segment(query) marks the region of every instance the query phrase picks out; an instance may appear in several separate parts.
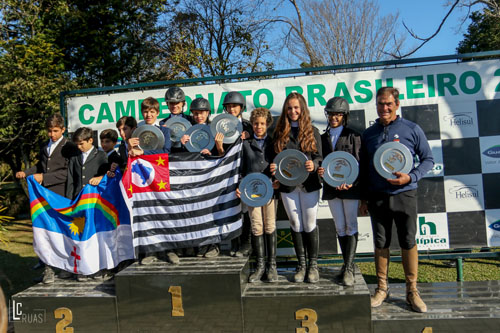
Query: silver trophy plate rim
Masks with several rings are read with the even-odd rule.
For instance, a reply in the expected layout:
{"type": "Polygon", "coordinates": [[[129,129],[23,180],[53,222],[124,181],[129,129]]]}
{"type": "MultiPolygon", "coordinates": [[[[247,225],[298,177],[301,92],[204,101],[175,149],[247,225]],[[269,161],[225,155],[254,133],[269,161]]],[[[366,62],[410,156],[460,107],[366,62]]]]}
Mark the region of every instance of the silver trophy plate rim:
{"type": "Polygon", "coordinates": [[[200,152],[204,149],[206,149],[210,150],[214,147],[215,143],[215,141],[209,126],[205,124],[196,124],[191,127],[187,130],[185,134],[190,136],[189,142],[188,140],[185,145],[186,149],[190,152],[200,152]],[[193,134],[200,131],[202,131],[207,133],[209,137],[209,143],[204,147],[198,150],[194,144],[193,146],[193,134]]]}
{"type": "Polygon", "coordinates": [[[227,136],[224,134],[223,144],[224,143],[230,144],[233,143],[240,137],[242,132],[243,132],[243,126],[241,121],[236,117],[230,114],[220,114],[214,118],[210,125],[210,128],[213,135],[215,137],[217,133],[217,125],[220,121],[228,119],[234,124],[236,128],[236,132],[231,136],[227,136]]]}
{"type": "Polygon", "coordinates": [[[131,137],[135,138],[139,138],[140,142],[139,143],[139,148],[143,150],[151,150],[160,149],[164,146],[165,142],[165,138],[164,135],[161,130],[157,127],[153,125],[151,125],[145,124],[138,127],[133,132],[131,137]],[[141,142],[141,135],[145,132],[150,132],[155,135],[157,141],[155,146],[151,145],[148,145],[143,142],[141,142]]]}
{"type": "Polygon", "coordinates": [[[261,207],[267,204],[271,199],[273,195],[274,191],[271,180],[265,174],[259,173],[250,173],[241,180],[239,187],[241,194],[241,199],[247,206],[254,207],[261,207]],[[256,199],[248,196],[248,194],[251,194],[249,190],[247,192],[247,187],[251,186],[253,182],[257,181],[261,183],[265,186],[266,191],[264,195],[256,199]]]}
{"type": "Polygon", "coordinates": [[[279,153],[275,158],[273,162],[277,165],[275,177],[282,184],[288,186],[296,186],[301,184],[308,178],[309,174],[305,167],[305,163],[308,159],[306,155],[300,151],[295,149],[286,149],[279,153]],[[300,168],[296,168],[297,173],[291,177],[288,176],[283,173],[284,166],[284,162],[291,159],[295,159],[299,162],[300,168]]]}
{"type": "Polygon", "coordinates": [[[394,179],[398,178],[392,173],[396,172],[407,173],[411,171],[413,167],[413,157],[410,151],[406,146],[401,143],[392,141],[382,144],[376,151],[373,158],[374,166],[379,175],[386,179],[394,179]],[[403,166],[399,169],[389,170],[384,166],[384,162],[383,160],[387,153],[392,151],[396,151],[400,153],[404,158],[403,166]]]}
{"type": "Polygon", "coordinates": [[[354,183],[357,178],[359,174],[359,164],[355,157],[351,154],[347,152],[343,151],[336,151],[332,152],[326,156],[322,163],[322,167],[326,170],[322,178],[327,182],[327,184],[333,187],[339,186],[345,183],[349,185],[354,183]],[[345,178],[341,179],[330,173],[330,168],[328,167],[331,163],[335,163],[339,160],[344,160],[349,164],[350,168],[350,172],[345,178]]]}
{"type": "Polygon", "coordinates": [[[173,116],[175,117],[171,117],[166,121],[165,126],[171,130],[171,136],[170,138],[172,142],[176,142],[180,141],[181,138],[192,125],[189,121],[181,116],[173,116]],[[185,129],[183,132],[178,135],[175,135],[173,130],[176,124],[182,125],[185,129]]]}

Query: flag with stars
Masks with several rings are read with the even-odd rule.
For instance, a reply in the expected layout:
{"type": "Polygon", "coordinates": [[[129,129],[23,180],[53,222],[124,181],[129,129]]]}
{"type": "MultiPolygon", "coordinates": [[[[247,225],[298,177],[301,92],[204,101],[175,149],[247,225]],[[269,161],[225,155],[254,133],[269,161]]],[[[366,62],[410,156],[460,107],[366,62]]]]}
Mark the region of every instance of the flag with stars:
{"type": "Polygon", "coordinates": [[[209,157],[196,153],[181,153],[173,155],[144,155],[137,157],[129,157],[127,169],[122,180],[122,193],[128,200],[129,208],[133,217],[132,225],[135,254],[156,252],[178,248],[196,247],[220,242],[227,239],[232,239],[240,234],[242,225],[240,200],[236,195],[239,178],[239,169],[242,143],[238,140],[223,157],[209,157]]]}
{"type": "Polygon", "coordinates": [[[121,176],[118,172],[115,178],[107,178],[106,175],[98,186],[86,185],[74,201],[61,196],[45,188],[36,182],[32,176],[27,178],[29,190],[31,214],[33,229],[33,244],[35,252],[44,263],[77,274],[89,275],[104,269],[111,269],[117,266],[121,261],[134,258],[129,211],[119,189],[121,176]]]}

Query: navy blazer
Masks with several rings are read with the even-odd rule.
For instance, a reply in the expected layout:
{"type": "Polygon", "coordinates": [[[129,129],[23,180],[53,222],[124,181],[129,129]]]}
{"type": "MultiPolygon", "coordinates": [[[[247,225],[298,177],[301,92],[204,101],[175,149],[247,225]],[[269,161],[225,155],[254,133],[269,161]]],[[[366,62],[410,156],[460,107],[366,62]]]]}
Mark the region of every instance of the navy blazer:
{"type": "Polygon", "coordinates": [[[68,175],[66,190],[66,198],[75,199],[84,186],[88,184],[90,179],[94,177],[103,175],[107,172],[108,162],[107,154],[103,151],[98,150],[94,146],[94,148],[82,166],[82,153],[76,156],[74,156],[69,160],[68,175]]]}
{"type": "Polygon", "coordinates": [[[241,173],[242,177],[254,172],[263,173],[270,177],[271,175],[269,168],[270,163],[272,163],[273,159],[273,147],[272,140],[269,135],[265,138],[264,143],[261,149],[254,136],[246,140],[243,140],[243,157],[241,169],[241,173]]]}
{"type": "MultiPolygon", "coordinates": [[[[314,171],[309,173],[309,175],[305,182],[298,186],[303,186],[306,192],[312,192],[321,189],[321,181],[319,176],[316,171],[320,164],[323,158],[322,155],[322,144],[320,135],[318,129],[313,125],[313,132],[314,138],[316,143],[317,151],[312,153],[304,153],[308,158],[308,159],[313,161],[314,165],[314,171]]],[[[289,140],[284,149],[295,149],[300,151],[300,143],[293,135],[291,131],[289,135],[289,140]]],[[[297,186],[287,186],[280,183],[279,192],[289,193],[293,191],[297,186]]],[[[277,154],[273,150],[274,154],[273,159],[277,154]]],[[[273,144],[274,147],[274,141],[273,144]]]]}
{"type": "Polygon", "coordinates": [[[47,152],[48,142],[43,145],[39,151],[37,164],[29,168],[24,171],[27,176],[37,173],[43,174],[43,178],[42,185],[54,192],[62,196],[65,196],[65,192],[68,170],[69,159],[73,156],[77,155],[80,153],[77,147],[70,141],[63,137],[60,143],[55,148],[50,157],[47,152]]]}
{"type": "MultiPolygon", "coordinates": [[[[360,161],[361,137],[359,133],[348,127],[344,126],[335,146],[335,149],[333,149],[329,131],[327,131],[321,135],[323,156],[324,158],[333,151],[344,151],[353,155],[358,162],[360,161]]],[[[360,199],[360,191],[359,182],[357,179],[349,190],[337,190],[329,185],[323,180],[323,191],[322,200],[331,200],[335,198],[346,199],[360,199]]]]}

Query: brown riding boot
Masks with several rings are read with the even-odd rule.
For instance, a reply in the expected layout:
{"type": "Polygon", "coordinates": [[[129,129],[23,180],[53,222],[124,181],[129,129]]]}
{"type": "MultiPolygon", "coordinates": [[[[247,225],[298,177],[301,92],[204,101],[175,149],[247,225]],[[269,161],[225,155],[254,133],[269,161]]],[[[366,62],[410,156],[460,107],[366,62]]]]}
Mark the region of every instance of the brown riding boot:
{"type": "Polygon", "coordinates": [[[411,250],[402,249],[402,258],[403,266],[405,274],[406,282],[406,301],[411,307],[415,312],[420,312],[422,313],[427,312],[427,306],[423,301],[420,296],[417,288],[418,266],[418,252],[416,244],[411,250]]]}
{"type": "Polygon", "coordinates": [[[376,273],[378,284],[374,294],[371,298],[371,307],[377,307],[381,305],[389,296],[388,280],[388,272],[390,257],[390,253],[389,248],[382,249],[378,248],[375,248],[375,259],[376,273]]]}

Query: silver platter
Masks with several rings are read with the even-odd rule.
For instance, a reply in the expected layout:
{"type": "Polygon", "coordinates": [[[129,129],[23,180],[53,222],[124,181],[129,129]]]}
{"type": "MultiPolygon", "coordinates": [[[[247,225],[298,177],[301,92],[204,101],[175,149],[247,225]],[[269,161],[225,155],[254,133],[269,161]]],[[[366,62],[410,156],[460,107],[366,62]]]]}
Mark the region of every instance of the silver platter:
{"type": "Polygon", "coordinates": [[[308,178],[309,174],[305,167],[305,163],[308,159],[306,155],[298,150],[292,149],[284,150],[277,155],[273,161],[277,166],[275,177],[282,184],[288,186],[296,186],[304,182],[308,178]]]}
{"type": "Polygon", "coordinates": [[[171,134],[170,138],[172,142],[178,142],[188,129],[192,126],[190,122],[186,119],[180,116],[171,116],[164,125],[171,130],[171,134]]]}
{"type": "Polygon", "coordinates": [[[265,175],[261,173],[251,173],[244,177],[240,183],[239,187],[241,194],[241,200],[247,205],[251,207],[260,207],[265,205],[271,200],[274,191],[272,187],[272,183],[270,179],[265,175]]]}
{"type": "Polygon", "coordinates": [[[349,185],[354,183],[357,178],[359,174],[359,164],[353,155],[347,152],[341,151],[336,151],[327,155],[322,162],[322,166],[325,170],[323,177],[327,184],[333,187],[339,186],[345,183],[345,184],[349,185]]]}
{"type": "Polygon", "coordinates": [[[223,143],[233,143],[240,137],[243,130],[242,122],[238,120],[235,116],[228,114],[220,114],[214,118],[210,125],[210,128],[213,135],[215,137],[217,133],[222,133],[224,136],[223,143]]]}
{"type": "Polygon", "coordinates": [[[211,150],[215,144],[214,138],[212,134],[209,126],[204,124],[198,124],[191,127],[187,130],[185,134],[190,136],[189,142],[186,142],[185,146],[189,152],[200,152],[205,149],[211,150]]]}
{"type": "Polygon", "coordinates": [[[380,146],[376,151],[373,158],[374,166],[379,175],[386,179],[393,179],[398,178],[393,173],[397,172],[406,173],[410,172],[412,170],[414,163],[412,154],[406,146],[398,142],[387,142],[380,146]]]}
{"type": "Polygon", "coordinates": [[[131,137],[135,138],[139,138],[139,147],[143,150],[152,150],[164,148],[163,147],[165,143],[165,139],[164,135],[161,130],[157,127],[153,125],[146,125],[148,124],[137,127],[137,129],[133,132],[131,137]]]}

